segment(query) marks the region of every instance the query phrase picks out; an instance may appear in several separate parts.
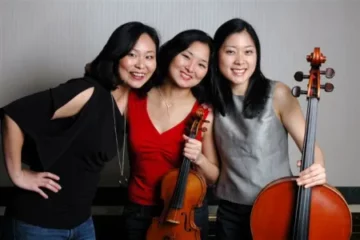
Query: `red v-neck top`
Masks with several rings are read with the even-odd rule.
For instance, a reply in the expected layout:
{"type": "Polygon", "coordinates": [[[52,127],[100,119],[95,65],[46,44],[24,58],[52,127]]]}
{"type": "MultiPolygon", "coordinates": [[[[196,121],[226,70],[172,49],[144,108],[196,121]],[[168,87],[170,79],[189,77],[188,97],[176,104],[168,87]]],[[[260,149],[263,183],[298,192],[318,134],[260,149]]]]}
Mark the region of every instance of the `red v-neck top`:
{"type": "MultiPolygon", "coordinates": [[[[129,154],[131,170],[131,175],[128,188],[129,201],[143,205],[155,205],[159,203],[161,181],[164,175],[174,168],[179,168],[183,158],[183,149],[184,145],[183,134],[184,134],[187,120],[191,117],[191,113],[195,113],[200,105],[196,102],[188,116],[182,121],[173,127],[160,134],[153,124],[147,110],[147,97],[138,97],[135,93],[131,92],[129,96],[128,105],[128,120],[129,154]]],[[[196,139],[201,140],[201,131],[199,131],[196,139]]],[[[204,117],[205,119],[209,110],[205,109],[204,117]]]]}

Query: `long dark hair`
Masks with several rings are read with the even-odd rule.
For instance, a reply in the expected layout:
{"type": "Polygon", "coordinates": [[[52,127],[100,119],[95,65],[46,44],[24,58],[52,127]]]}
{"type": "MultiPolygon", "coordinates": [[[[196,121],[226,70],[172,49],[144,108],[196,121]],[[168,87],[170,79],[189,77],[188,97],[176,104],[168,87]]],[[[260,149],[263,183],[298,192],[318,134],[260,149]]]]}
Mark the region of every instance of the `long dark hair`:
{"type": "Polygon", "coordinates": [[[257,58],[255,70],[249,80],[249,84],[244,97],[244,103],[242,111],[245,118],[253,118],[259,116],[263,109],[268,98],[270,87],[270,81],[265,77],[261,71],[261,51],[260,42],[255,30],[249,23],[244,20],[238,18],[234,18],[222,24],[217,30],[214,37],[215,55],[215,76],[220,88],[221,95],[219,100],[222,104],[226,113],[230,113],[234,111],[234,106],[233,95],[230,81],[223,76],[218,68],[219,64],[219,59],[218,55],[221,47],[224,42],[230,35],[244,31],[248,32],[254,42],[257,54],[257,58]]]}
{"type": "MultiPolygon", "coordinates": [[[[119,75],[118,67],[120,59],[127,55],[132,49],[141,35],[147,33],[154,42],[156,47],[156,54],[158,53],[159,47],[159,39],[157,31],[155,29],[140,22],[128,22],[118,27],[111,35],[103,49],[93,61],[86,71],[85,75],[93,78],[99,82],[103,87],[109,90],[114,90],[119,85],[124,84],[119,75]]],[[[156,71],[145,85],[141,88],[145,91],[151,86],[151,82],[157,75],[156,71]]]]}
{"type": "Polygon", "coordinates": [[[183,51],[187,49],[192,43],[196,42],[200,42],[205,44],[209,46],[210,51],[210,55],[208,67],[208,71],[206,75],[202,81],[197,85],[191,88],[192,93],[199,103],[206,103],[216,107],[219,104],[217,100],[218,99],[217,94],[218,88],[214,81],[213,72],[213,66],[212,68],[214,53],[213,42],[212,38],[208,34],[203,31],[196,29],[191,29],[180,32],[171,39],[165,43],[160,47],[158,58],[158,64],[159,76],[154,82],[154,86],[159,86],[163,84],[169,72],[169,67],[173,59],[179,54],[183,51]]]}

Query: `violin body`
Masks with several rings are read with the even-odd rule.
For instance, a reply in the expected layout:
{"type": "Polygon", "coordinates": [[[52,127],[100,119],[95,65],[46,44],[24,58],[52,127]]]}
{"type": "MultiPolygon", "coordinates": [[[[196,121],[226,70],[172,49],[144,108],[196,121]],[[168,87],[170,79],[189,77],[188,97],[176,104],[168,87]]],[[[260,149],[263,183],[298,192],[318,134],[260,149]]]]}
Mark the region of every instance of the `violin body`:
{"type": "MultiPolygon", "coordinates": [[[[163,178],[161,184],[161,199],[163,202],[163,209],[160,217],[154,217],[147,233],[146,240],[200,240],[201,238],[200,230],[194,222],[195,208],[201,206],[207,190],[206,182],[203,176],[192,169],[190,160],[188,158],[184,157],[180,168],[171,170],[163,178]]],[[[204,109],[200,107],[190,121],[191,127],[189,137],[194,139],[197,135],[198,131],[206,131],[206,128],[202,128],[201,124],[208,121],[203,119],[204,115],[204,109]]]]}
{"type": "MultiPolygon", "coordinates": [[[[250,223],[252,235],[254,240],[322,240],[326,239],[349,240],[352,232],[352,216],[349,208],[345,200],[339,192],[334,188],[327,184],[307,188],[297,185],[296,177],[285,177],[274,181],[265,186],[258,195],[253,206],[250,218],[250,223]]],[[[327,78],[333,78],[335,71],[331,68],[327,68],[326,71],[320,71],[320,65],[326,61],[326,57],[322,55],[319,48],[315,48],[313,53],[307,56],[307,61],[311,63],[310,75],[305,75],[301,72],[296,72],[294,76],[297,81],[301,81],[305,78],[309,79],[306,91],[297,86],[292,89],[292,95],[297,98],[302,94],[306,94],[308,103],[307,109],[305,130],[300,171],[307,169],[314,163],[315,153],[315,146],[318,104],[320,97],[320,89],[324,89],[327,92],[332,92],[334,88],[332,83],[320,84],[320,75],[326,75],[327,78]]]]}
{"type": "Polygon", "coordinates": [[[194,171],[190,170],[184,196],[184,206],[180,209],[174,209],[169,206],[169,199],[171,199],[174,193],[175,185],[180,171],[176,169],[168,173],[163,179],[161,187],[161,198],[166,204],[161,216],[158,218],[153,218],[152,223],[147,233],[147,240],[200,240],[200,230],[194,222],[194,208],[201,206],[206,193],[207,188],[205,180],[201,175],[194,171]]]}
{"type": "MultiPolygon", "coordinates": [[[[274,181],[266,186],[260,193],[255,202],[253,210],[251,214],[251,227],[252,235],[254,240],[266,240],[270,239],[277,240],[286,240],[293,239],[292,234],[296,204],[298,187],[296,181],[296,177],[286,177],[274,181]]],[[[337,190],[329,185],[323,185],[312,187],[312,192],[310,216],[310,222],[308,240],[336,239],[339,240],[350,240],[352,229],[352,215],[345,200],[337,190]]]]}

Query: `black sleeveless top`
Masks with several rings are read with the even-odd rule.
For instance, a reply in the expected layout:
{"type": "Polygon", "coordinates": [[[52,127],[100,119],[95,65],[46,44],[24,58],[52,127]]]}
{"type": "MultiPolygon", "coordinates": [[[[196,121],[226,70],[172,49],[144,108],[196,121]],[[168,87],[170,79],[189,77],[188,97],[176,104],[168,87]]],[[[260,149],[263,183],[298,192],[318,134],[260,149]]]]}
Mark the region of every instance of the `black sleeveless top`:
{"type": "Polygon", "coordinates": [[[60,176],[59,184],[63,188],[57,193],[44,189],[49,198],[45,199],[38,193],[17,188],[14,199],[7,208],[12,216],[27,223],[47,228],[67,229],[72,228],[80,224],[90,217],[92,201],[96,191],[100,176],[100,172],[106,162],[112,160],[116,155],[116,143],[114,127],[114,112],[115,114],[119,145],[122,146],[123,134],[123,118],[115,104],[113,109],[111,93],[94,80],[88,77],[84,78],[73,79],[54,88],[19,99],[2,108],[2,115],[7,114],[17,123],[24,133],[25,139],[22,151],[22,159],[33,171],[47,171],[60,176]],[[72,117],[53,120],[51,118],[56,110],[63,106],[79,93],[94,86],[93,95],[79,113],[72,117]]]}

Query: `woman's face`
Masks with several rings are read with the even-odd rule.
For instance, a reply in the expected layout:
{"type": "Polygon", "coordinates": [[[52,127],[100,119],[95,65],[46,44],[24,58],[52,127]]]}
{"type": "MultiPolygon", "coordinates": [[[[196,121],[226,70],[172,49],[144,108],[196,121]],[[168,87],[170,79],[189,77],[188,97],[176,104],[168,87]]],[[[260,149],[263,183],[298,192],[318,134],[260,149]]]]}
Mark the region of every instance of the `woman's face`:
{"type": "Polygon", "coordinates": [[[208,45],[204,43],[196,41],[192,43],[187,49],[181,52],[173,58],[169,66],[169,78],[174,81],[176,85],[182,88],[191,88],[199,84],[206,75],[208,71],[208,67],[210,55],[210,49],[208,45]]]}
{"type": "Polygon", "coordinates": [[[132,88],[139,88],[143,86],[150,78],[153,74],[157,66],[156,59],[156,46],[153,40],[148,34],[144,33],[139,38],[134,46],[128,54],[122,58],[119,62],[119,75],[122,81],[132,88]]]}
{"type": "Polygon", "coordinates": [[[232,34],[228,36],[220,48],[218,54],[218,66],[220,71],[225,78],[232,82],[232,85],[247,85],[250,78],[254,72],[256,67],[257,57],[257,53],[255,45],[252,38],[246,30],[238,33],[232,34]]]}

